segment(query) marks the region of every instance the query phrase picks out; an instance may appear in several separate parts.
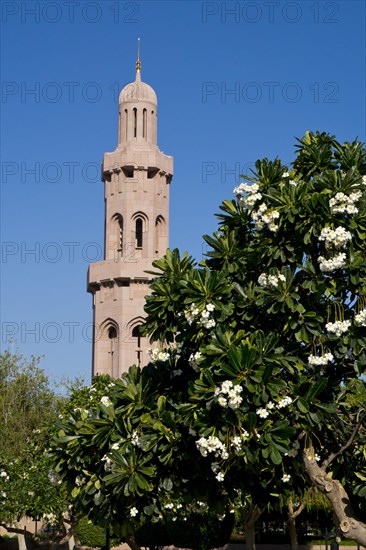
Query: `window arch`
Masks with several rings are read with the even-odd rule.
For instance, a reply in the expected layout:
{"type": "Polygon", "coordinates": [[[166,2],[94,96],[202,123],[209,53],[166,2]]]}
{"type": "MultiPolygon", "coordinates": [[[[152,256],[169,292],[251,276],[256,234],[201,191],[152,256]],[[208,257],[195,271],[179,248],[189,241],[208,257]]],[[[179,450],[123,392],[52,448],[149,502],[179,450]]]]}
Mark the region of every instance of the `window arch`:
{"type": "Polygon", "coordinates": [[[101,339],[99,343],[100,351],[101,355],[100,360],[102,367],[102,372],[107,373],[116,378],[119,376],[119,326],[117,322],[110,318],[108,318],[101,324],[101,339]]]}
{"type": "Polygon", "coordinates": [[[124,236],[124,221],[122,215],[118,213],[115,213],[112,218],[113,225],[111,239],[110,238],[111,244],[111,248],[117,252],[120,252],[123,256],[124,236]]]}
{"type": "Polygon", "coordinates": [[[142,218],[138,217],[135,221],[135,244],[136,248],[142,249],[143,245],[143,222],[142,218]]]}
{"type": "Polygon", "coordinates": [[[137,136],[137,108],[133,108],[133,124],[134,130],[133,135],[135,139],[137,136]]]}
{"type": "Polygon", "coordinates": [[[146,215],[142,212],[136,212],[132,217],[134,224],[134,240],[136,249],[142,249],[145,247],[144,236],[148,229],[148,219],[146,215]]]}
{"type": "Polygon", "coordinates": [[[133,319],[128,323],[128,328],[130,332],[130,337],[132,342],[134,342],[137,362],[138,365],[141,365],[142,360],[143,348],[143,342],[145,338],[141,333],[141,328],[145,320],[141,317],[137,317],[133,319]]]}
{"type": "Polygon", "coordinates": [[[143,110],[143,137],[146,141],[147,137],[147,110],[145,107],[143,110]]]}
{"type": "Polygon", "coordinates": [[[163,244],[163,240],[165,236],[165,228],[166,224],[165,220],[163,216],[160,215],[156,217],[155,224],[155,253],[157,254],[161,254],[165,251],[162,250],[163,244]]]}

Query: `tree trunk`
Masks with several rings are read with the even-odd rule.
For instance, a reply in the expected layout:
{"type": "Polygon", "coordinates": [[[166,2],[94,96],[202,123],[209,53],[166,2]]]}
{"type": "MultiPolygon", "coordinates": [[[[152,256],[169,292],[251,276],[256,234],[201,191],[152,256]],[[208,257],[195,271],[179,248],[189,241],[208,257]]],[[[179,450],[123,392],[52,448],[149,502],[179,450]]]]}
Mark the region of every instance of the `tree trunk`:
{"type": "MultiPolygon", "coordinates": [[[[74,550],[76,543],[74,535],[72,534],[68,539],[67,541],[68,547],[69,550],[74,550]]],[[[67,535],[71,529],[72,528],[69,522],[63,520],[63,523],[66,534],[67,535]]]]}
{"type": "Polygon", "coordinates": [[[288,522],[287,522],[290,539],[290,544],[291,550],[298,550],[298,542],[296,524],[296,517],[303,511],[304,507],[304,503],[302,501],[295,512],[291,496],[288,501],[288,522]]]}
{"type": "Polygon", "coordinates": [[[246,550],[256,550],[255,541],[255,526],[256,522],[262,514],[264,510],[260,510],[257,505],[251,504],[249,509],[244,518],[244,522],[246,550]]]}
{"type": "Polygon", "coordinates": [[[134,536],[130,535],[126,537],[126,543],[130,546],[131,550],[141,550],[141,549],[135,541],[135,540],[134,536]]]}
{"type": "MultiPolygon", "coordinates": [[[[18,550],[27,550],[27,547],[26,540],[24,532],[20,533],[20,532],[17,533],[18,545],[18,550]]],[[[18,529],[21,529],[21,527],[20,523],[16,522],[14,522],[14,526],[18,529]]]]}
{"type": "Polygon", "coordinates": [[[317,488],[329,501],[333,509],[341,533],[343,537],[354,540],[361,545],[366,547],[366,524],[357,519],[353,510],[347,493],[342,485],[339,481],[328,476],[325,468],[320,467],[315,460],[312,459],[314,452],[313,448],[304,449],[303,457],[306,471],[311,481],[317,488]]]}

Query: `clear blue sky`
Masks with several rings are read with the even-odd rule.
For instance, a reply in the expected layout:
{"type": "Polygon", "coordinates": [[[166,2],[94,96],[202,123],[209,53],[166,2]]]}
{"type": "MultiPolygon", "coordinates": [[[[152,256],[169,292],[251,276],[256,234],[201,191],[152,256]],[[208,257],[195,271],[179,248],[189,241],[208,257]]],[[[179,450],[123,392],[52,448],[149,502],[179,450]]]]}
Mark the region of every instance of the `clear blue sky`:
{"type": "Polygon", "coordinates": [[[13,337],[13,348],[24,354],[45,355],[42,365],[51,377],[84,375],[86,382],[90,380],[92,303],[85,286],[88,262],[102,259],[104,220],[103,184],[99,181],[99,167],[105,152],[116,148],[118,91],[133,79],[138,35],[142,43],[142,78],[156,90],[159,102],[158,142],[162,151],[174,156],[175,168],[171,191],[170,224],[170,244],[201,259],[204,249],[201,235],[216,230],[215,214],[221,201],[230,197],[239,177],[257,158],[278,156],[289,163],[293,158],[295,136],[301,137],[307,129],[331,132],[340,140],[365,139],[365,1],[250,1],[246,2],[154,1],[1,1],[2,30],[1,237],[1,349],[7,349],[6,339],[13,337]]]}

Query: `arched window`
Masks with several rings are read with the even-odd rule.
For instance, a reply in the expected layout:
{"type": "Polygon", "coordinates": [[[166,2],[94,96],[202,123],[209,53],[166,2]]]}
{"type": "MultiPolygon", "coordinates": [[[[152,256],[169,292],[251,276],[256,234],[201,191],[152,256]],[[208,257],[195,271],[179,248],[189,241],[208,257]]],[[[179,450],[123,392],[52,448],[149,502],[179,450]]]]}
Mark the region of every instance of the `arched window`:
{"type": "Polygon", "coordinates": [[[133,110],[133,114],[134,130],[134,138],[138,137],[137,136],[137,108],[134,108],[133,110]]]}
{"type": "Polygon", "coordinates": [[[136,248],[141,249],[142,249],[143,243],[143,221],[140,217],[136,219],[135,224],[135,244],[136,248]]]}
{"type": "Polygon", "coordinates": [[[164,237],[165,235],[165,221],[163,217],[164,216],[159,215],[156,219],[155,224],[155,253],[157,254],[161,253],[160,254],[164,253],[164,250],[162,250],[164,237]]]}
{"type": "Polygon", "coordinates": [[[147,110],[145,107],[143,110],[143,137],[146,141],[147,137],[147,110]]]}
{"type": "Polygon", "coordinates": [[[117,338],[117,331],[115,327],[113,326],[109,328],[108,333],[108,337],[109,339],[113,339],[117,338]]]}
{"type": "Polygon", "coordinates": [[[128,112],[126,108],[125,111],[125,141],[127,141],[128,137],[128,112]]]}
{"type": "Polygon", "coordinates": [[[102,372],[106,373],[113,377],[117,378],[119,375],[119,326],[112,318],[108,318],[101,324],[102,336],[99,341],[100,351],[99,361],[102,367],[102,372]]]}
{"type": "Polygon", "coordinates": [[[119,235],[119,250],[123,251],[123,219],[121,215],[118,219],[119,235]]]}
{"type": "Polygon", "coordinates": [[[124,236],[124,225],[123,218],[119,213],[113,214],[111,228],[109,234],[109,259],[116,259],[118,254],[123,254],[124,236]]]}
{"type": "Polygon", "coordinates": [[[138,324],[133,327],[132,332],[132,337],[133,337],[137,339],[136,354],[137,352],[137,362],[139,366],[141,363],[141,356],[142,352],[141,345],[141,338],[142,338],[140,330],[142,325],[138,324]]]}

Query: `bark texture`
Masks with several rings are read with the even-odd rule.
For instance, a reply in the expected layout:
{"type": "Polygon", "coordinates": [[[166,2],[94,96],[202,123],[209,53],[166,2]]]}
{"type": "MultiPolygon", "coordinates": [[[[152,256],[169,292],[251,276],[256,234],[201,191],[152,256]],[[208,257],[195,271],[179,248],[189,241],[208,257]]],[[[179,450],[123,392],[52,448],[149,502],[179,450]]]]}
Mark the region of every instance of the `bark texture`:
{"type": "Polygon", "coordinates": [[[319,466],[315,460],[310,457],[314,457],[314,450],[311,448],[304,450],[304,462],[306,471],[310,479],[320,492],[326,496],[332,506],[341,534],[345,538],[353,539],[361,545],[366,547],[366,524],[357,519],[351,505],[349,497],[346,491],[342,485],[338,480],[329,477],[324,466],[319,466]]]}
{"type": "Polygon", "coordinates": [[[244,524],[245,534],[246,550],[256,550],[255,541],[255,526],[256,522],[262,514],[264,510],[259,509],[258,505],[252,504],[246,514],[244,519],[245,525],[244,524]]]}
{"type": "Polygon", "coordinates": [[[301,502],[298,508],[294,511],[294,506],[291,497],[288,502],[288,529],[290,538],[290,542],[291,550],[298,550],[298,542],[296,524],[296,519],[300,514],[303,510],[305,506],[303,502],[301,502]]]}

